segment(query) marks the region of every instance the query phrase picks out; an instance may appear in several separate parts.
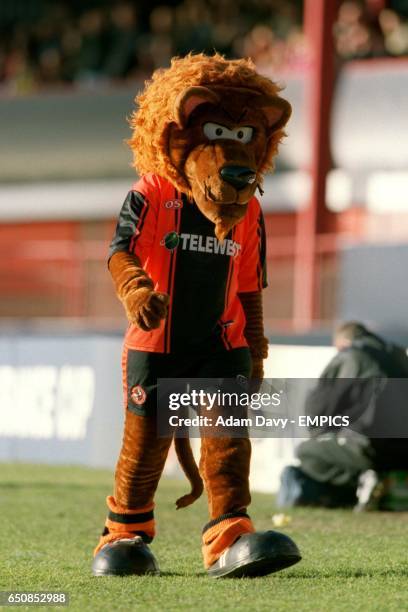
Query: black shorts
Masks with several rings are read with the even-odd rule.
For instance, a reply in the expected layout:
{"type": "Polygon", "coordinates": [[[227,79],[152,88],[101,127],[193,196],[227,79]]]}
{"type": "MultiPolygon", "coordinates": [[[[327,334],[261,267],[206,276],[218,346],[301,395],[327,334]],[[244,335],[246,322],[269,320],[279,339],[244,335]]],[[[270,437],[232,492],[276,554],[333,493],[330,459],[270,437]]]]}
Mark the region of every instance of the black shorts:
{"type": "Polygon", "coordinates": [[[144,416],[152,416],[156,414],[157,400],[157,379],[164,378],[235,378],[239,376],[250,377],[252,363],[249,349],[245,347],[230,350],[220,349],[214,349],[202,352],[196,351],[187,351],[183,353],[177,353],[164,354],[134,350],[125,348],[123,356],[123,374],[125,406],[133,413],[144,416]]]}

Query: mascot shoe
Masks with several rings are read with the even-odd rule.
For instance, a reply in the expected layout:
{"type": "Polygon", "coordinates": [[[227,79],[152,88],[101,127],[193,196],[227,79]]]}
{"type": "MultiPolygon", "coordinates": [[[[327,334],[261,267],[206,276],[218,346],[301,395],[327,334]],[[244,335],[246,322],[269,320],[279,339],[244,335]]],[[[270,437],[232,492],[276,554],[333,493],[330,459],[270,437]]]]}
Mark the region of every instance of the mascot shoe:
{"type": "Polygon", "coordinates": [[[121,539],[105,545],[96,555],[93,561],[92,570],[94,576],[117,575],[158,575],[160,571],[155,557],[139,535],[135,537],[127,539],[121,539]]]}
{"type": "Polygon", "coordinates": [[[239,537],[232,546],[226,549],[218,560],[207,569],[208,574],[215,578],[254,577],[263,576],[283,569],[292,566],[301,560],[300,552],[293,540],[284,534],[274,531],[246,533],[239,537]]]}

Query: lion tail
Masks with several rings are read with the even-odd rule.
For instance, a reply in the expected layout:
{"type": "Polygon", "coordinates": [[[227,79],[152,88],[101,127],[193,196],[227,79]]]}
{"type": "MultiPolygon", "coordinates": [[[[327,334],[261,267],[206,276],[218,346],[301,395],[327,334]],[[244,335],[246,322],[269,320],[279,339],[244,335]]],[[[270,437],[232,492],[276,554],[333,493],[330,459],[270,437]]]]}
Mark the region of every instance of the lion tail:
{"type": "Polygon", "coordinates": [[[191,487],[191,492],[177,499],[176,504],[176,508],[179,509],[190,505],[200,497],[204,489],[203,482],[193,455],[189,438],[181,438],[175,437],[174,443],[177,457],[183,471],[190,483],[191,487]]]}

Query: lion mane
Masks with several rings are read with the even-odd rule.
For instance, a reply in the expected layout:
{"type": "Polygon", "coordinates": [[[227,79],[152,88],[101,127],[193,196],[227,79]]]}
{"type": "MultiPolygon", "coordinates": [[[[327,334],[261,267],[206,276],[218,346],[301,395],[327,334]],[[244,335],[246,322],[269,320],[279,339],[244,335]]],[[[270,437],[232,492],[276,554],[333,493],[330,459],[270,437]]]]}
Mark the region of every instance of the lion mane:
{"type": "MultiPolygon", "coordinates": [[[[272,81],[256,72],[255,64],[250,59],[227,60],[221,55],[217,53],[211,56],[203,54],[190,54],[183,58],[173,58],[169,68],[155,70],[150,81],[146,81],[144,90],[135,98],[137,108],[131,115],[129,123],[134,132],[127,142],[133,153],[133,165],[140,176],[150,172],[157,174],[169,180],[179,190],[191,195],[190,188],[184,177],[171,161],[168,149],[168,129],[171,123],[176,121],[175,100],[182,91],[191,86],[202,86],[221,85],[225,87],[244,87],[268,96],[276,96],[282,88],[272,81]]],[[[276,129],[269,138],[266,151],[258,171],[262,174],[273,168],[273,159],[277,152],[279,143],[286,134],[283,129],[276,129]]]]}

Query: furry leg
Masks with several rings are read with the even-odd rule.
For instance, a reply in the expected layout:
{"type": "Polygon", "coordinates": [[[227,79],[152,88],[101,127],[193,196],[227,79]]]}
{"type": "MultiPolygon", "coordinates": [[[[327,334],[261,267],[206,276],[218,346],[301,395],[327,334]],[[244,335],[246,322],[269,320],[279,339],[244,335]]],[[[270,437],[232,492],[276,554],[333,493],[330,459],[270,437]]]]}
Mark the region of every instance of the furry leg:
{"type": "Polygon", "coordinates": [[[254,532],[254,527],[245,510],[251,501],[249,489],[249,471],[251,451],[250,439],[246,438],[227,438],[203,437],[201,444],[201,455],[200,468],[207,492],[209,509],[211,520],[203,529],[203,550],[204,563],[207,568],[213,564],[221,555],[223,551],[232,545],[241,534],[254,532]]]}
{"type": "Polygon", "coordinates": [[[107,497],[109,511],[104,530],[99,543],[95,550],[95,554],[107,543],[124,538],[130,538],[140,534],[146,542],[151,541],[155,534],[155,524],[153,512],[154,504],[154,495],[163,470],[172,438],[158,438],[156,430],[156,422],[154,418],[136,415],[127,409],[122,447],[115,474],[115,480],[114,497],[107,497]]]}

